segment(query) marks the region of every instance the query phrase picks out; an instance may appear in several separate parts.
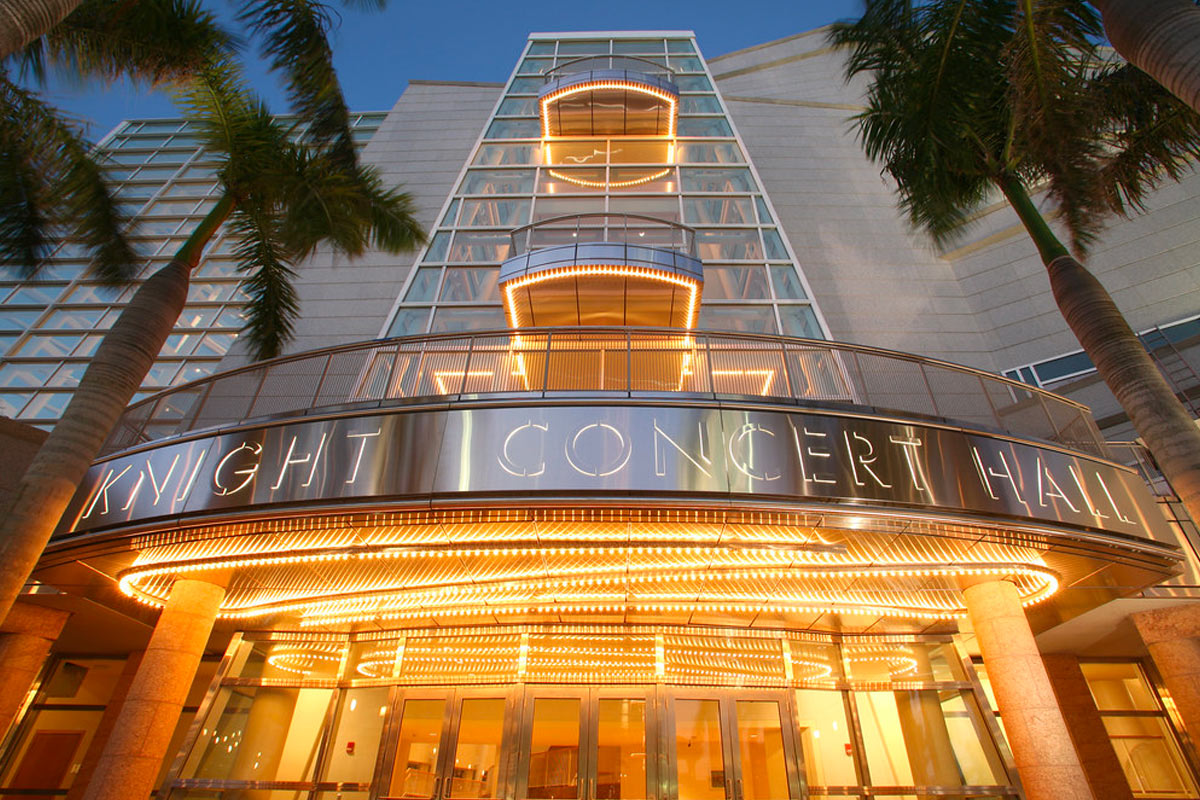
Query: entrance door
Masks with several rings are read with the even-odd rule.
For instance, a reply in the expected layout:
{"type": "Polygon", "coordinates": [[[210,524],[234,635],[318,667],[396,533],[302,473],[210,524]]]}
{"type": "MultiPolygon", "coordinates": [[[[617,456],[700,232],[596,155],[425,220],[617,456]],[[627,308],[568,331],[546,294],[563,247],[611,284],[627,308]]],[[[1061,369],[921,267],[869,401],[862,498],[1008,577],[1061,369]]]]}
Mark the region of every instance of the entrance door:
{"type": "Polygon", "coordinates": [[[672,800],[794,800],[802,796],[798,753],[792,731],[790,701],[785,693],[742,691],[734,692],[676,691],[668,698],[665,737],[667,743],[672,800]]]}
{"type": "Polygon", "coordinates": [[[492,690],[402,690],[393,710],[393,731],[389,737],[390,755],[381,765],[385,778],[380,800],[496,800],[510,795],[504,790],[509,779],[511,755],[511,692],[505,689],[492,690]]]}
{"type": "Polygon", "coordinates": [[[653,689],[609,687],[572,688],[527,686],[524,695],[516,797],[520,800],[644,800],[657,797],[657,743],[653,689]]]}

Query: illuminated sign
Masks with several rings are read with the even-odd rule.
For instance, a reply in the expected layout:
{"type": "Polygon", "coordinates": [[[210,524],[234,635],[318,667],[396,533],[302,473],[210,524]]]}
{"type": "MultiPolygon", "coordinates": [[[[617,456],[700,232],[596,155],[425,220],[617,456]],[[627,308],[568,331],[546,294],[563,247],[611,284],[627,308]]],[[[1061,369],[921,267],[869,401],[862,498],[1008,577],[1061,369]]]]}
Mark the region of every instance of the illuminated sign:
{"type": "Polygon", "coordinates": [[[1028,518],[1139,536],[1168,537],[1164,519],[1138,476],[1115,465],[1046,447],[956,429],[819,413],[664,406],[605,406],[579,405],[402,411],[257,427],[157,446],[95,463],[73,505],[71,534],[164,517],[283,505],[345,501],[406,501],[511,494],[530,499],[580,495],[757,498],[773,501],[884,504],[1028,518]]]}

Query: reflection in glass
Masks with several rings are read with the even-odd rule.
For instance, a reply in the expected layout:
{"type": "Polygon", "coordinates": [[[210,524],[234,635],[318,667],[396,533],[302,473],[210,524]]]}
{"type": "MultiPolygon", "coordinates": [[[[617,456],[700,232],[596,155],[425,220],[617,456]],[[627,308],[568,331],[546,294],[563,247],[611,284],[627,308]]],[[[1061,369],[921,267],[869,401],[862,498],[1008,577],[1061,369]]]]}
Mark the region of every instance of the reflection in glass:
{"type": "Polygon", "coordinates": [[[850,743],[850,732],[846,721],[843,694],[839,692],[818,690],[796,691],[799,743],[802,753],[807,782],[810,786],[853,785],[858,781],[850,743]]]}
{"type": "Polygon", "coordinates": [[[679,800],[725,800],[725,769],[722,751],[718,701],[681,699],[675,703],[675,739],[678,794],[679,800]]]}
{"type": "Polygon", "coordinates": [[[1180,754],[1173,742],[1162,719],[1151,717],[1115,717],[1105,716],[1104,724],[1135,797],[1194,797],[1196,790],[1188,775],[1180,754]]]}
{"type": "Polygon", "coordinates": [[[1080,667],[1087,681],[1097,707],[1100,711],[1128,711],[1141,710],[1158,711],[1158,706],[1152,691],[1137,665],[1129,662],[1121,663],[1082,663],[1080,667]]]}
{"type": "Polygon", "coordinates": [[[328,781],[370,783],[372,777],[381,734],[386,714],[389,689],[385,687],[346,689],[341,694],[333,729],[330,754],[322,774],[322,780],[328,781]]]}
{"type": "Polygon", "coordinates": [[[452,770],[447,798],[493,798],[497,797],[505,702],[503,698],[467,698],[462,701],[452,770]]]}
{"type": "Polygon", "coordinates": [[[773,701],[737,701],[736,714],[741,773],[741,792],[743,800],[786,800],[789,795],[779,704],[773,701]]]}
{"type": "Polygon", "coordinates": [[[556,800],[579,797],[579,745],[581,702],[576,698],[543,698],[534,698],[533,716],[531,724],[527,789],[529,798],[552,798],[556,800]]]}
{"type": "Polygon", "coordinates": [[[438,750],[446,703],[445,699],[411,699],[405,701],[402,708],[399,734],[390,788],[388,794],[396,797],[415,798],[430,798],[434,797],[438,750]]]}
{"type": "Polygon", "coordinates": [[[627,800],[631,798],[644,798],[648,796],[646,768],[646,704],[644,700],[604,698],[598,701],[597,715],[598,719],[596,761],[596,800],[627,800]]]}

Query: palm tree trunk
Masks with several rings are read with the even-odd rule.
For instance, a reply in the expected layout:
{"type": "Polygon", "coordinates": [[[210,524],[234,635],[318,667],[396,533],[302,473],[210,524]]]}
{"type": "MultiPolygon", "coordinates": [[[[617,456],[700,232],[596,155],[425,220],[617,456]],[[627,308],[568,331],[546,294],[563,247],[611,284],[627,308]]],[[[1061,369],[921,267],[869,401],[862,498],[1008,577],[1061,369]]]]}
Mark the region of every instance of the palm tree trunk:
{"type": "Polygon", "coordinates": [[[188,296],[190,273],[199,261],[203,248],[234,208],[234,198],[226,194],[201,222],[173,259],[143,283],[99,346],[61,418],[42,445],[22,477],[7,512],[0,522],[0,619],[6,617],[91,464],[135,392],[141,384],[178,319],[188,296]]]}
{"type": "Polygon", "coordinates": [[[0,0],[0,61],[17,52],[58,24],[79,5],[80,0],[0,0]]]}
{"type": "Polygon", "coordinates": [[[998,183],[1036,245],[1047,269],[1055,299],[1068,325],[1123,409],[1193,519],[1200,520],[1200,431],[1160,372],[1102,284],[1077,260],[1071,256],[1046,223],[1018,179],[1007,177],[998,183]]]}
{"type": "Polygon", "coordinates": [[[1114,48],[1127,60],[1145,72],[1200,114],[1200,8],[1191,0],[1089,0],[1100,11],[1106,34],[1114,48]]]}

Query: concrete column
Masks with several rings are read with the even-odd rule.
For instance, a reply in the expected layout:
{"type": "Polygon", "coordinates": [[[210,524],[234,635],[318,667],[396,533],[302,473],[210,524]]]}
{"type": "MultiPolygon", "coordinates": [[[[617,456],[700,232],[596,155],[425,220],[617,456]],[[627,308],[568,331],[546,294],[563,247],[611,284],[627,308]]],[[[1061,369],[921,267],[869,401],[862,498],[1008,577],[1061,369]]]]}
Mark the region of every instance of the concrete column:
{"type": "Polygon", "coordinates": [[[1131,618],[1148,650],[1184,726],[1194,743],[1200,744],[1200,638],[1200,602],[1177,605],[1132,614],[1131,618]]]}
{"type": "Polygon", "coordinates": [[[97,763],[84,795],[85,800],[144,800],[152,791],[224,595],[223,587],[196,580],[177,580],[162,611],[104,750],[97,763]]]}
{"type": "Polygon", "coordinates": [[[20,599],[12,608],[0,627],[0,715],[0,737],[4,734],[14,722],[33,683],[48,657],[52,644],[60,634],[69,616],[68,612],[36,605],[20,599]]]}
{"type": "Polygon", "coordinates": [[[1028,800],[1095,800],[1073,744],[1015,586],[1009,581],[984,581],[966,587],[962,592],[1003,721],[1009,744],[1028,800]]]}
{"type": "Polygon", "coordinates": [[[107,744],[110,735],[115,726],[123,705],[141,662],[143,651],[136,651],[128,656],[99,723],[81,763],[80,768],[66,796],[66,800],[82,800],[91,777],[107,744]]]}
{"type": "Polygon", "coordinates": [[[1065,717],[1071,720],[1069,731],[1089,783],[1095,796],[1107,800],[1133,800],[1133,794],[1107,732],[1077,657],[1069,654],[1050,654],[1042,657],[1055,694],[1065,717]]]}

